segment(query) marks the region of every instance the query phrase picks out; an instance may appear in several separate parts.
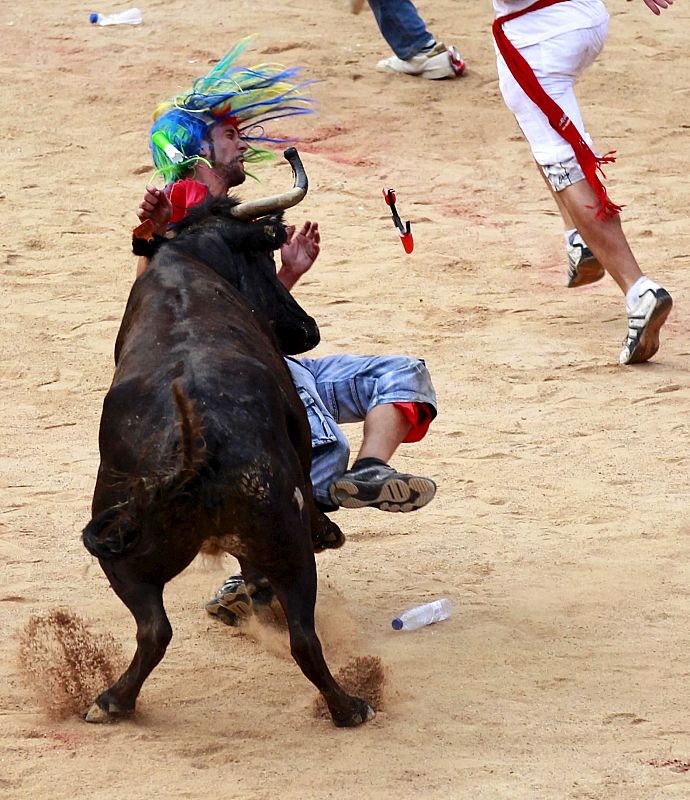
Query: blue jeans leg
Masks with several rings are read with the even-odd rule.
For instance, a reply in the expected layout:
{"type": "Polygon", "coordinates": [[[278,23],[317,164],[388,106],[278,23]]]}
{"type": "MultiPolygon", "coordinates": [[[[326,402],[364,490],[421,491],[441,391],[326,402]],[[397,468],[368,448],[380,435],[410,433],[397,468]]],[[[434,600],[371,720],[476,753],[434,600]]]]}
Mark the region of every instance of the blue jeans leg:
{"type": "Polygon", "coordinates": [[[436,410],[436,398],[430,375],[423,361],[412,357],[395,355],[391,356],[336,355],[313,359],[304,357],[299,360],[301,365],[308,370],[312,377],[320,399],[335,421],[340,424],[362,421],[370,409],[377,405],[398,402],[426,403],[436,410]]]}
{"type": "Polygon", "coordinates": [[[364,356],[342,355],[312,359],[308,358],[285,358],[294,382],[307,412],[312,435],[312,462],[311,477],[315,498],[323,503],[329,503],[328,486],[347,470],[350,452],[348,442],[338,424],[362,421],[370,409],[377,405],[396,402],[414,402],[428,404],[436,414],[436,396],[430,376],[422,360],[405,356],[364,356]]]}
{"type": "Polygon", "coordinates": [[[310,475],[315,499],[322,504],[332,506],[328,490],[332,482],[347,470],[350,454],[349,443],[333,416],[320,397],[314,376],[308,366],[302,364],[299,359],[285,358],[299,395],[305,407],[312,437],[312,461],[310,475]]]}
{"type": "Polygon", "coordinates": [[[432,42],[434,37],[427,29],[425,24],[411,0],[368,0],[382,35],[395,54],[399,59],[406,60],[417,54],[432,42]]]}

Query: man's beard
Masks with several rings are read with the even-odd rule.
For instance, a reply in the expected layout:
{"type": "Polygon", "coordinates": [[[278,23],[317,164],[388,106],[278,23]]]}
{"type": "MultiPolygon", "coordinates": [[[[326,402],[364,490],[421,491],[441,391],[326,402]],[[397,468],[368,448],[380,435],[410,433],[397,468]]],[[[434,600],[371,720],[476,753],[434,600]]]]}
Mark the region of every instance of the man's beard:
{"type": "Polygon", "coordinates": [[[246,175],[243,166],[241,162],[234,161],[229,164],[214,165],[214,168],[224,182],[227,182],[229,186],[238,186],[246,180],[246,175]]]}

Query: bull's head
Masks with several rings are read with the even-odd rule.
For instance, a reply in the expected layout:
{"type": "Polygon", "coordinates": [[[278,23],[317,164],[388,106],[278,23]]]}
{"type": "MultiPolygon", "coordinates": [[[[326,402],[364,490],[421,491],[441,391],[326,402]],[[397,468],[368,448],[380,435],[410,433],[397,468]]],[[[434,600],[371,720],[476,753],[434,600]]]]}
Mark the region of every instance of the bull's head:
{"type": "Polygon", "coordinates": [[[279,307],[277,312],[270,322],[282,352],[287,355],[295,355],[307,352],[317,346],[320,340],[320,333],[316,321],[306,313],[282,284],[276,279],[279,296],[279,307]]]}
{"type": "MultiPolygon", "coordinates": [[[[274,312],[269,314],[269,320],[281,348],[285,354],[299,354],[312,349],[319,343],[320,335],[316,321],[304,311],[280,282],[275,277],[275,270],[268,277],[268,285],[259,291],[258,306],[265,310],[267,305],[274,305],[274,312]],[[273,293],[273,300],[268,299],[273,293]]],[[[285,150],[283,155],[292,167],[294,182],[293,188],[282,194],[242,203],[233,207],[230,214],[237,219],[248,220],[268,214],[275,214],[299,203],[305,196],[308,190],[308,179],[297,150],[292,146],[285,150]]],[[[257,289],[255,274],[249,282],[252,286],[238,287],[245,297],[249,298],[250,294],[257,289]]],[[[274,223],[278,222],[276,229],[284,236],[284,227],[274,216],[274,223]]],[[[274,246],[283,245],[284,238],[274,246]]],[[[264,225],[264,230],[268,233],[268,226],[264,225]]]]}
{"type": "Polygon", "coordinates": [[[191,209],[185,219],[176,226],[178,246],[186,250],[185,241],[188,237],[195,253],[239,291],[250,307],[266,321],[276,337],[281,351],[289,355],[307,352],[319,343],[320,335],[315,320],[305,312],[276,277],[275,263],[268,253],[277,249],[287,240],[281,211],[298,203],[305,196],[308,186],[307,178],[296,150],[290,147],[284,154],[293,169],[295,187],[284,194],[245,203],[238,203],[227,198],[210,199],[191,209]],[[255,219],[258,214],[269,215],[255,219]]]}
{"type": "MultiPolygon", "coordinates": [[[[228,265],[233,276],[230,281],[242,295],[254,312],[258,312],[268,323],[277,339],[279,347],[284,354],[291,355],[303,353],[313,349],[320,342],[320,335],[316,321],[305,312],[290,293],[277,278],[273,260],[260,251],[245,252],[232,260],[232,264],[228,265]]],[[[252,226],[260,226],[264,235],[275,238],[278,247],[285,241],[285,230],[279,216],[258,219],[252,226]]]]}

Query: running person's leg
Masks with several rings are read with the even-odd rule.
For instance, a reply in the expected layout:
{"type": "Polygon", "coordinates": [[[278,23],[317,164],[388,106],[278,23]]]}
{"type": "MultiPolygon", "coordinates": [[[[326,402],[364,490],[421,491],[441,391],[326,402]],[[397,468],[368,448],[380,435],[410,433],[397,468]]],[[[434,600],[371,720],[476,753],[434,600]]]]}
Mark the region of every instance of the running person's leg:
{"type": "MultiPolygon", "coordinates": [[[[659,332],[672,306],[670,295],[660,286],[644,276],[627,241],[618,216],[603,218],[597,215],[599,199],[585,177],[569,144],[550,126],[546,115],[526,96],[499,55],[498,62],[500,86],[506,103],[514,114],[548,183],[563,217],[571,250],[580,244],[590,252],[594,262],[583,249],[580,254],[590,271],[588,275],[580,275],[576,255],[570,251],[569,286],[577,286],[598,279],[600,265],[609,273],[625,295],[628,315],[628,331],[619,359],[624,364],[645,361],[653,356],[659,345],[659,332]]],[[[577,78],[594,60],[603,46],[608,31],[605,23],[597,27],[573,31],[521,49],[541,86],[558,104],[591,146],[591,139],[586,133],[573,88],[577,78]]]]}
{"type": "Polygon", "coordinates": [[[437,41],[426,25],[411,0],[368,0],[381,34],[395,54],[378,62],[377,68],[382,71],[406,74],[434,80],[446,78],[460,77],[466,65],[455,47],[447,47],[442,43],[437,41]]]}

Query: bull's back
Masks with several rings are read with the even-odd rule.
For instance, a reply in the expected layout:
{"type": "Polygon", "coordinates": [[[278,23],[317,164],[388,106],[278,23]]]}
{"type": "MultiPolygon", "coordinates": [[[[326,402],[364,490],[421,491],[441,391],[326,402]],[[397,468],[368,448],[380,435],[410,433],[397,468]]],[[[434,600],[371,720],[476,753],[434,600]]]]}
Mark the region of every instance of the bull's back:
{"type": "Polygon", "coordinates": [[[149,277],[146,272],[134,285],[118,338],[117,363],[113,382],[104,402],[99,439],[104,483],[119,474],[138,477],[162,473],[173,467],[180,450],[180,409],[173,392],[174,385],[188,401],[208,453],[226,470],[251,462],[286,436],[286,411],[294,391],[280,354],[246,306],[209,271],[172,270],[162,275],[153,270],[149,277]]]}
{"type": "Polygon", "coordinates": [[[220,448],[240,456],[246,451],[259,450],[285,425],[285,397],[278,382],[267,366],[252,358],[225,356],[219,368],[212,371],[206,370],[206,359],[214,356],[212,349],[184,356],[168,369],[164,364],[152,373],[130,376],[124,365],[117,373],[104,402],[99,439],[101,455],[110,461],[114,469],[139,474],[149,472],[162,464],[177,447],[180,438],[181,410],[174,393],[175,388],[188,403],[196,425],[201,427],[207,447],[220,448]]]}

